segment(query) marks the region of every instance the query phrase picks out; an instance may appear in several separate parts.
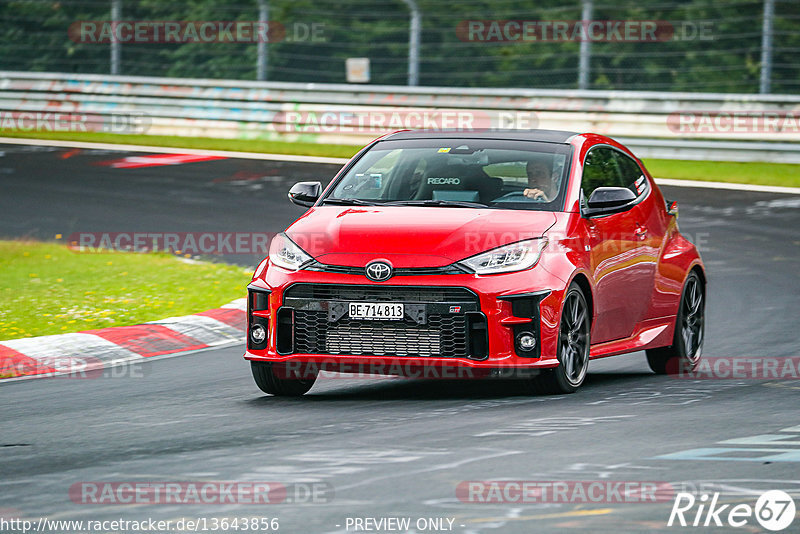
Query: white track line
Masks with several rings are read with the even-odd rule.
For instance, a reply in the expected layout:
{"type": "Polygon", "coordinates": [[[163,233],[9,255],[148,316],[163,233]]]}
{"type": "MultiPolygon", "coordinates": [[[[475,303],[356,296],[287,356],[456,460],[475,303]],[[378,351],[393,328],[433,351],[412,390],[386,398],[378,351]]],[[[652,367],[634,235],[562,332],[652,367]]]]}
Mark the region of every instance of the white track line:
{"type": "MultiPolygon", "coordinates": [[[[304,156],[231,151],[133,145],[85,142],[0,137],[0,143],[39,146],[112,150],[124,151],[206,155],[233,158],[312,163],[334,164],[342,165],[348,162],[348,158],[337,158],[313,156],[304,156]]],[[[656,178],[657,184],[666,186],[704,188],[757,192],[788,194],[800,195],[800,188],[790,187],[703,181],[666,179],[656,178]]]]}
{"type": "Polygon", "coordinates": [[[333,164],[342,165],[348,162],[349,158],[339,158],[312,156],[304,156],[233,151],[199,149],[118,144],[37,139],[12,138],[0,137],[0,143],[7,144],[94,149],[139,152],[148,152],[178,154],[189,154],[215,156],[234,158],[313,163],[333,164]]]}
{"type": "Polygon", "coordinates": [[[732,190],[754,192],[792,194],[796,195],[800,194],[800,188],[778,186],[758,185],[734,183],[686,180],[656,178],[656,182],[660,185],[683,187],[693,187],[732,190]]]}
{"type": "MultiPolygon", "coordinates": [[[[211,346],[191,350],[165,354],[143,358],[144,357],[134,358],[127,360],[118,360],[110,364],[104,364],[100,366],[85,369],[86,372],[95,372],[113,367],[128,365],[144,364],[154,361],[173,358],[190,355],[207,351],[227,348],[239,345],[244,345],[242,341],[237,340],[235,341],[228,341],[211,346]]],[[[55,372],[55,373],[27,375],[9,378],[0,379],[0,388],[5,384],[22,381],[67,376],[76,374],[76,371],[55,372]]],[[[25,338],[28,339],[36,339],[34,338],[25,338]]]]}

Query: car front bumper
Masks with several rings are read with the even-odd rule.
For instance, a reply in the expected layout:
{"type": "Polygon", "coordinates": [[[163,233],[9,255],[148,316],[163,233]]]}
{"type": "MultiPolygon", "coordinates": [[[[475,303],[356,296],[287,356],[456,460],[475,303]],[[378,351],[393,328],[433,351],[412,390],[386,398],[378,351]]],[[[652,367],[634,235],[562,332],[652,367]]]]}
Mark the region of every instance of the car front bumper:
{"type": "Polygon", "coordinates": [[[491,370],[509,368],[539,369],[557,367],[556,352],[559,323],[565,283],[540,266],[520,272],[482,276],[463,274],[395,276],[384,283],[372,282],[360,275],[300,270],[292,272],[270,265],[263,275],[255,278],[248,287],[248,341],[245,359],[252,361],[312,364],[317,368],[334,371],[379,374],[405,374],[427,368],[491,370]],[[403,302],[406,311],[404,321],[369,321],[348,319],[345,304],[353,301],[403,302]],[[264,342],[256,345],[250,337],[251,327],[261,324],[268,331],[264,342]],[[523,350],[518,343],[519,335],[531,332],[537,340],[534,350],[523,350]]]}

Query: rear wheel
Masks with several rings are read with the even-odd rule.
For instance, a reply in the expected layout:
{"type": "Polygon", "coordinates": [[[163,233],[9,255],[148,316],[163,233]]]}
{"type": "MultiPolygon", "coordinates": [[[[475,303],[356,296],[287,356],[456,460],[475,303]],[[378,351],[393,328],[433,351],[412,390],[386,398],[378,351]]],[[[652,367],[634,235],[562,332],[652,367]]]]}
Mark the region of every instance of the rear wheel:
{"type": "Polygon", "coordinates": [[[559,330],[557,353],[559,364],[557,368],[545,370],[540,374],[532,379],[534,392],[544,394],[574,393],[582,384],[587,373],[590,347],[590,313],[586,299],[581,290],[576,284],[572,284],[568,289],[564,302],[559,330]]]}
{"type": "Polygon", "coordinates": [[[307,372],[306,368],[290,369],[285,365],[262,362],[251,361],[251,370],[256,384],[263,392],[277,396],[301,396],[310,390],[315,382],[317,376],[317,372],[307,372]]]}
{"type": "Polygon", "coordinates": [[[704,335],[704,321],[705,291],[701,280],[696,272],[692,271],[687,278],[683,291],[679,310],[676,319],[675,331],[672,346],[646,350],[648,365],[656,374],[676,374],[695,370],[701,358],[704,335]]]}

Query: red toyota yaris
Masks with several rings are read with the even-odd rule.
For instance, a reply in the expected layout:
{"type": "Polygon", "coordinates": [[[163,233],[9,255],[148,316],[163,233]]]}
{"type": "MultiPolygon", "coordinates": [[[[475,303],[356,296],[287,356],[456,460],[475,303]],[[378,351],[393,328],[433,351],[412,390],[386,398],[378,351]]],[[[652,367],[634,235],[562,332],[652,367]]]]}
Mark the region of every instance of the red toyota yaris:
{"type": "Polygon", "coordinates": [[[274,395],[302,395],[311,388],[320,371],[442,377],[513,376],[527,380],[533,392],[573,393],[584,381],[590,359],[646,349],[649,366],[658,374],[697,366],[703,342],[706,274],[697,250],[678,230],[676,204],[667,202],[641,162],[624,145],[602,135],[543,130],[468,132],[402,131],[374,141],[345,165],[325,191],[319,182],[299,182],[288,193],[294,203],[311,208],[271,243],[269,255],[258,267],[248,288],[248,334],[246,355],[259,388],[274,395]]]}

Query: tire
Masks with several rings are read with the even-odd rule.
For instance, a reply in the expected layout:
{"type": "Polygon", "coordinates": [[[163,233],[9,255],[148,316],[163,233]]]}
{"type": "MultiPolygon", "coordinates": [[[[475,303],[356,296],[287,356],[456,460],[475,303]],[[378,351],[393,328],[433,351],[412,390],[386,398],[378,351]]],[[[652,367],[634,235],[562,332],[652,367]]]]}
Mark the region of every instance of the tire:
{"type": "Polygon", "coordinates": [[[301,396],[308,392],[314,384],[317,377],[316,373],[307,373],[295,370],[287,371],[285,366],[275,366],[272,363],[251,361],[251,370],[255,381],[258,387],[265,393],[277,396],[301,396]],[[295,378],[287,378],[286,375],[291,374],[299,377],[295,378]]]}
{"type": "Polygon", "coordinates": [[[673,342],[672,346],[646,350],[647,361],[651,369],[657,374],[675,374],[694,371],[697,367],[702,356],[702,348],[704,337],[704,327],[705,289],[699,275],[693,270],[688,276],[682,292],[680,304],[676,320],[673,342]]]}
{"type": "Polygon", "coordinates": [[[557,351],[558,366],[544,371],[532,379],[532,387],[534,392],[540,394],[553,394],[574,393],[583,383],[587,372],[590,348],[591,314],[585,297],[578,284],[572,284],[567,291],[562,308],[562,315],[559,328],[557,351]]]}

